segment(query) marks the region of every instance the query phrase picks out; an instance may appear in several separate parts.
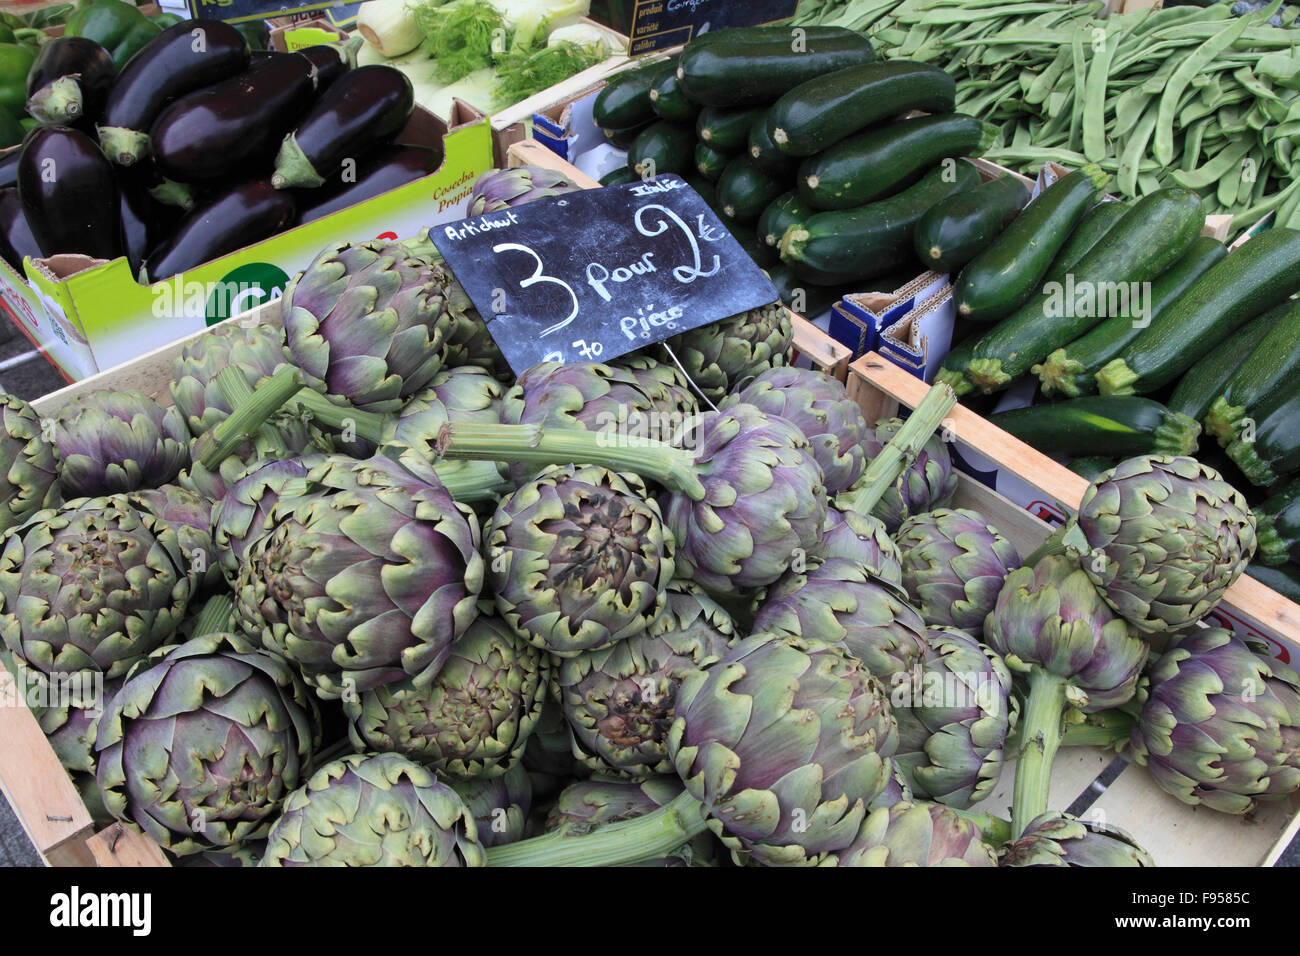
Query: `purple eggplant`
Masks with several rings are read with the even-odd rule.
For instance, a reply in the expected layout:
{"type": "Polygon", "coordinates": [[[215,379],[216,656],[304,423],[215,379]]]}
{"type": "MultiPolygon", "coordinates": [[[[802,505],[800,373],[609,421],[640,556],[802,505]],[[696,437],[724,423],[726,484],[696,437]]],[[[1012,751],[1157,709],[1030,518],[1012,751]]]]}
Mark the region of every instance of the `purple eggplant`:
{"type": "Polygon", "coordinates": [[[170,237],[149,254],[141,271],[141,281],[150,282],[161,280],[275,235],[292,224],[296,212],[292,196],[276,190],[265,180],[253,180],[241,183],[197,206],[177,227],[170,237]]]}
{"type": "Polygon", "coordinates": [[[436,171],[442,165],[443,155],[441,149],[398,145],[385,148],[369,156],[358,165],[353,176],[344,171],[337,171],[326,184],[318,189],[302,190],[299,194],[299,223],[308,223],[426,176],[436,171]]]}
{"type": "Polygon", "coordinates": [[[312,61],[317,70],[316,85],[317,91],[323,91],[350,69],[353,64],[349,58],[355,55],[344,45],[320,44],[297,51],[312,61]]]}
{"type": "Polygon", "coordinates": [[[17,173],[17,185],[24,213],[43,256],[81,254],[101,259],[113,259],[122,255],[118,190],[112,166],[93,139],[80,131],[64,127],[51,126],[36,129],[25,139],[17,173]]]}
{"type": "Polygon", "coordinates": [[[133,273],[138,274],[148,252],[156,247],[173,231],[185,214],[185,210],[179,206],[158,201],[154,195],[160,184],[144,163],[119,171],[118,178],[124,251],[133,273]]]}
{"type": "Polygon", "coordinates": [[[249,66],[249,49],[246,39],[235,27],[217,20],[200,19],[183,21],[165,29],[137,52],[126,65],[108,95],[98,132],[104,149],[114,163],[131,166],[149,151],[149,132],[155,120],[166,106],[179,97],[242,73],[249,66]]]}
{"type": "Polygon", "coordinates": [[[21,155],[21,148],[13,148],[0,158],[0,188],[5,188],[15,186],[17,181],[17,168],[19,159],[21,155]]]}
{"type": "Polygon", "coordinates": [[[319,187],[348,159],[357,160],[369,150],[392,141],[408,122],[414,107],[414,92],[410,79],[401,71],[382,65],[367,65],[349,71],[326,90],[294,131],[285,137],[277,157],[272,183],[280,189],[296,186],[319,187]]]}
{"type": "Polygon", "coordinates": [[[164,110],[153,125],[150,136],[157,166],[166,177],[186,182],[199,182],[219,179],[268,164],[277,144],[314,98],[314,66],[308,58],[296,53],[259,61],[242,74],[179,98],[164,110]]]}
{"type": "Polygon", "coordinates": [[[0,255],[17,273],[21,277],[25,276],[23,261],[25,256],[36,258],[41,257],[41,252],[32,233],[22,209],[21,202],[16,188],[9,187],[0,189],[0,255]]]}
{"type": "Polygon", "coordinates": [[[27,109],[30,115],[45,125],[66,125],[85,117],[93,119],[98,116],[117,76],[116,66],[110,53],[96,41],[76,36],[64,36],[49,41],[42,46],[27,76],[27,109]]]}

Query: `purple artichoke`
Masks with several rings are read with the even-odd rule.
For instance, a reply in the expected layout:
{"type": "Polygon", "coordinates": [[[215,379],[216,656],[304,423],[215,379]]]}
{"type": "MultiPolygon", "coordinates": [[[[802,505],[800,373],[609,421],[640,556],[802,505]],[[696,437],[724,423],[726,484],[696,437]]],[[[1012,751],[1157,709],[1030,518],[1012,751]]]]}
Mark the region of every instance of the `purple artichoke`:
{"type": "Polygon", "coordinates": [[[851,509],[841,511],[831,506],[828,510],[827,520],[820,542],[814,545],[810,556],[822,560],[838,558],[853,561],[875,576],[897,585],[903,585],[902,559],[897,546],[880,520],[870,515],[863,515],[851,509]]]}
{"type": "Polygon", "coordinates": [[[41,422],[27,403],[15,396],[0,393],[0,498],[0,532],[24,521],[39,510],[59,506],[60,498],[57,476],[58,466],[52,444],[42,432],[41,422]]]}
{"type": "Polygon", "coordinates": [[[180,410],[163,407],[140,391],[95,390],[77,395],[61,407],[54,422],[54,440],[60,464],[60,485],[65,499],[96,496],[158,486],[173,481],[189,459],[188,449],[190,434],[180,410]]]}
{"type": "Polygon", "coordinates": [[[212,501],[176,485],[167,484],[155,489],[144,489],[121,496],[133,507],[154,517],[175,532],[192,584],[192,596],[197,597],[221,587],[223,580],[220,562],[212,536],[212,501]]]}
{"type": "Polygon", "coordinates": [[[513,843],[523,839],[532,804],[532,788],[529,775],[522,765],[517,763],[505,773],[496,777],[446,781],[449,786],[460,796],[475,824],[478,837],[485,848],[513,843]]]}
{"type": "Polygon", "coordinates": [[[927,624],[934,627],[954,627],[975,636],[982,636],[985,619],[992,609],[1007,573],[1020,565],[1020,557],[1014,545],[994,528],[983,515],[971,510],[942,508],[908,517],[894,535],[903,556],[902,583],[927,624]]]}
{"type": "MultiPolygon", "coordinates": [[[[871,513],[882,520],[890,534],[896,533],[903,520],[912,515],[924,513],[949,504],[956,489],[958,480],[946,444],[941,436],[933,435],[926,441],[920,454],[906,467],[893,488],[885,493],[871,513]]],[[[893,418],[876,422],[863,442],[866,459],[869,463],[904,424],[900,419],[893,418]]]]}
{"type": "Polygon", "coordinates": [[[771,368],[791,364],[793,351],[793,334],[789,311],[778,301],[771,305],[733,316],[677,335],[665,343],[665,349],[679,361],[692,382],[709,401],[719,403],[730,392],[743,387],[761,373],[771,368]]]}
{"type": "Polygon", "coordinates": [[[999,866],[1007,867],[1046,866],[1100,867],[1154,867],[1155,861],[1122,829],[1104,824],[1086,823],[1066,814],[1051,812],[1035,818],[1020,837],[1001,849],[999,866]]]}
{"type": "Polygon", "coordinates": [[[482,174],[474,184],[466,208],[466,217],[470,218],[499,211],[543,199],[583,189],[562,173],[544,167],[525,165],[517,167],[490,170],[482,174]]]}
{"type": "Polygon", "coordinates": [[[887,808],[874,809],[867,817],[853,842],[833,856],[838,866],[870,867],[919,866],[923,867],[946,866],[992,867],[997,865],[997,854],[984,840],[978,827],[947,808],[936,804],[903,802],[887,808]]]}

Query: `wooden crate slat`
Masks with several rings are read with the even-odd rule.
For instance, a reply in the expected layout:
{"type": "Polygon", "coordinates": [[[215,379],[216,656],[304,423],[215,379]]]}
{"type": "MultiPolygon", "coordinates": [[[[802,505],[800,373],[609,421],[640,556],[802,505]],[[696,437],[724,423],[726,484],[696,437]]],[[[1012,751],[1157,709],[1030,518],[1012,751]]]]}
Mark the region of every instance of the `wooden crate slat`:
{"type": "Polygon", "coordinates": [[[86,843],[98,867],[168,867],[172,865],[158,845],[149,838],[138,832],[120,824],[114,824],[93,835],[86,843]]]}

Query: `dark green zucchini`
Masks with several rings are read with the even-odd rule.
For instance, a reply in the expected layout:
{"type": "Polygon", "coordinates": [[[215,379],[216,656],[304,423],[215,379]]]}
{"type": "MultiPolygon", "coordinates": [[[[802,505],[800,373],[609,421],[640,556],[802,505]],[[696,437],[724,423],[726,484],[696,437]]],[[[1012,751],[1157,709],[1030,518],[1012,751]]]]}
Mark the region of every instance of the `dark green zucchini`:
{"type": "Polygon", "coordinates": [[[1069,470],[1084,477],[1091,482],[1095,481],[1113,469],[1118,462],[1118,459],[1093,456],[1072,458],[1067,465],[1069,470]]]}
{"type": "Polygon", "coordinates": [[[1040,292],[982,337],[962,382],[951,384],[960,391],[975,386],[986,392],[1001,390],[1053,352],[1077,338],[1113,314],[1135,314],[1129,290],[1142,288],[1184,255],[1203,227],[1204,213],[1200,199],[1195,192],[1179,187],[1155,191],[1141,199],[1068,273],[1052,272],[1040,292]]]}
{"type": "Polygon", "coordinates": [[[1029,200],[1029,188],[1015,176],[1006,176],[982,184],[972,190],[958,194],[935,204],[918,222],[914,238],[914,247],[921,262],[928,270],[949,273],[956,271],[972,259],[1005,229],[1029,200]]]}
{"type": "Polygon", "coordinates": [[[797,313],[809,318],[814,318],[822,314],[842,299],[844,295],[860,290],[855,287],[839,286],[820,286],[800,280],[787,266],[779,263],[766,268],[767,274],[777,289],[782,303],[797,313]]]}
{"type": "MultiPolygon", "coordinates": [[[[1252,433],[1247,429],[1240,438],[1227,445],[1226,453],[1252,484],[1261,487],[1268,487],[1290,473],[1300,470],[1300,378],[1291,382],[1272,398],[1267,408],[1261,412],[1252,433]]],[[[1238,251],[1242,251],[1253,242],[1270,233],[1266,232],[1252,239],[1238,251]]]]}
{"type": "Polygon", "coordinates": [[[733,157],[716,150],[704,142],[697,142],[694,153],[695,169],[705,178],[715,182],[720,178],[724,169],[733,157]]]}
{"type": "Polygon", "coordinates": [[[759,241],[752,231],[747,229],[732,230],[732,235],[754,262],[761,268],[765,269],[779,264],[779,257],[774,249],[759,241]]]}
{"type": "Polygon", "coordinates": [[[969,162],[959,161],[951,172],[943,165],[938,166],[911,187],[892,197],[851,210],[818,213],[802,224],[790,227],[778,244],[782,258],[796,274],[807,281],[831,285],[869,279],[892,272],[914,261],[912,242],[917,221],[935,203],[953,194],[974,188],[980,184],[979,172],[969,162]]]}
{"type": "Polygon", "coordinates": [[[1178,300],[1096,375],[1102,394],[1145,394],[1171,383],[1214,347],[1230,347],[1228,336],[1252,317],[1265,313],[1300,289],[1300,232],[1283,227],[1276,227],[1253,237],[1208,271],[1178,300]]]}
{"type": "Polygon", "coordinates": [[[787,230],[793,225],[802,223],[818,212],[805,203],[796,191],[790,191],[776,198],[763,210],[758,223],[758,238],[770,246],[775,247],[787,230]]]}
{"type": "Polygon", "coordinates": [[[1276,566],[1296,561],[1300,556],[1300,478],[1293,478],[1253,510],[1257,521],[1257,546],[1256,559],[1266,565],[1276,566]]]}
{"type": "MultiPolygon", "coordinates": [[[[1232,348],[1222,348],[1210,351],[1185,372],[1176,385],[1167,403],[1168,407],[1201,421],[1211,403],[1242,363],[1246,352],[1232,348]]],[[[1234,335],[1242,342],[1258,341],[1271,327],[1273,315],[1271,311],[1250,321],[1234,335]]]]}
{"type": "Polygon", "coordinates": [[[1082,219],[1069,236],[1054,260],[1049,272],[1055,269],[1066,271],[1079,261],[1124,215],[1131,208],[1128,204],[1120,202],[1102,202],[1086,212],[1082,219]]]}
{"type": "Polygon", "coordinates": [[[1246,573],[1286,599],[1295,602],[1300,602],[1300,567],[1289,563],[1274,567],[1254,562],[1246,566],[1246,573]]]}
{"type": "Polygon", "coordinates": [[[786,184],[763,169],[749,157],[742,155],[731,159],[717,183],[717,208],[729,224],[752,225],[756,223],[766,206],[781,194],[786,184]]]}
{"type": "Polygon", "coordinates": [[[624,166],[622,167],[617,167],[604,175],[599,180],[601,186],[611,186],[624,184],[640,180],[635,172],[624,166]]]}
{"type": "Polygon", "coordinates": [[[1223,446],[1241,437],[1243,425],[1248,419],[1253,421],[1263,404],[1289,381],[1300,374],[1300,300],[1290,300],[1269,311],[1263,318],[1272,324],[1266,334],[1256,340],[1237,338],[1245,349],[1254,348],[1216,395],[1202,420],[1208,434],[1215,436],[1223,446]]]}
{"type": "Polygon", "coordinates": [[[963,269],[954,285],[953,300],[959,313],[969,320],[983,323],[994,322],[1011,314],[1036,291],[1070,233],[1097,199],[1109,177],[1097,166],[1086,166],[1056,181],[1029,203],[1021,213],[994,242],[963,269]]]}
{"type": "Polygon", "coordinates": [[[619,73],[609,79],[606,84],[596,96],[593,106],[593,120],[603,129],[625,130],[652,122],[657,118],[650,99],[650,90],[656,76],[666,65],[675,70],[677,57],[664,61],[658,61],[619,73]]]}
{"type": "Polygon", "coordinates": [[[929,113],[951,113],[955,102],[955,83],[951,76],[935,66],[901,60],[891,60],[851,67],[808,80],[788,92],[777,101],[767,116],[768,135],[782,152],[795,157],[811,156],[849,136],[879,122],[917,110],[929,113]]]}
{"type": "Polygon", "coordinates": [[[700,105],[689,99],[684,92],[677,77],[675,67],[671,66],[656,75],[652,83],[649,95],[654,113],[662,119],[677,123],[694,124],[701,110],[700,105]]]}
{"type": "Polygon", "coordinates": [[[748,140],[748,152],[752,160],[771,175],[788,179],[793,173],[799,161],[779,151],[768,135],[766,120],[761,117],[752,125],[748,140]]]}
{"type": "Polygon", "coordinates": [[[608,142],[617,149],[625,150],[630,149],[639,135],[649,127],[650,123],[626,129],[603,129],[602,132],[608,142]]]}
{"type": "Polygon", "coordinates": [[[729,154],[740,152],[747,148],[749,133],[753,125],[765,112],[763,107],[733,108],[704,107],[697,118],[696,131],[699,139],[717,151],[729,154]]]}
{"type": "MultiPolygon", "coordinates": [[[[1145,322],[1135,322],[1130,316],[1114,316],[1103,321],[1076,341],[1052,353],[1031,371],[1040,378],[1044,394],[1060,393],[1070,396],[1097,393],[1096,373],[1139,335],[1149,322],[1170,306],[1205,272],[1227,254],[1226,247],[1213,237],[1201,236],[1196,239],[1183,257],[1152,283],[1145,322]]],[[[1188,411],[1180,402],[1171,402],[1171,408],[1201,421],[1201,413],[1188,411]]],[[[1121,205],[1106,202],[1101,208],[1121,205]]]]}
{"type": "Polygon", "coordinates": [[[1135,396],[1084,396],[1071,399],[1000,412],[988,417],[991,422],[1040,451],[1052,455],[1081,456],[1103,449],[1116,456],[1127,457],[1139,455],[1187,455],[1195,452],[1201,427],[1196,421],[1184,415],[1170,412],[1158,402],[1135,396]]]}
{"type": "Polygon", "coordinates": [[[794,87],[818,76],[874,60],[875,54],[870,42],[864,35],[838,27],[803,27],[797,35],[790,26],[733,29],[714,31],[706,43],[690,43],[683,53],[678,68],[678,75],[688,96],[706,106],[729,107],[768,106],[794,87]]]}
{"type": "Polygon", "coordinates": [[[839,142],[822,153],[804,160],[798,171],[798,188],[805,201],[819,209],[836,210],[853,208],[893,194],[912,183],[941,160],[966,156],[978,157],[991,145],[997,134],[997,128],[964,114],[942,114],[914,118],[867,130],[839,142]]]}
{"type": "Polygon", "coordinates": [[[682,174],[692,169],[694,162],[695,135],[691,127],[659,121],[646,128],[636,139],[628,153],[628,167],[644,180],[668,173],[682,174]]]}

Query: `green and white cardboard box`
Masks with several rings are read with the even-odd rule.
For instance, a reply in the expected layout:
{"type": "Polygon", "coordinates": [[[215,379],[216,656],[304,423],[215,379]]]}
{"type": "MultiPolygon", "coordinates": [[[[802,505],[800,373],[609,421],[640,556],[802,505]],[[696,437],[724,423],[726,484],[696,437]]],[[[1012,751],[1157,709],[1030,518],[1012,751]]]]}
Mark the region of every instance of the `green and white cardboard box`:
{"type": "Polygon", "coordinates": [[[123,363],[281,295],[290,278],[333,242],[413,236],[422,228],[461,218],[474,180],[493,166],[493,130],[486,115],[459,101],[448,124],[419,108],[397,141],[417,145],[444,144],[443,166],[429,176],[153,284],[140,284],[124,257],[107,262],[80,255],[58,255],[39,260],[26,259],[23,277],[0,259],[0,299],[11,317],[70,383],[123,363]]]}

